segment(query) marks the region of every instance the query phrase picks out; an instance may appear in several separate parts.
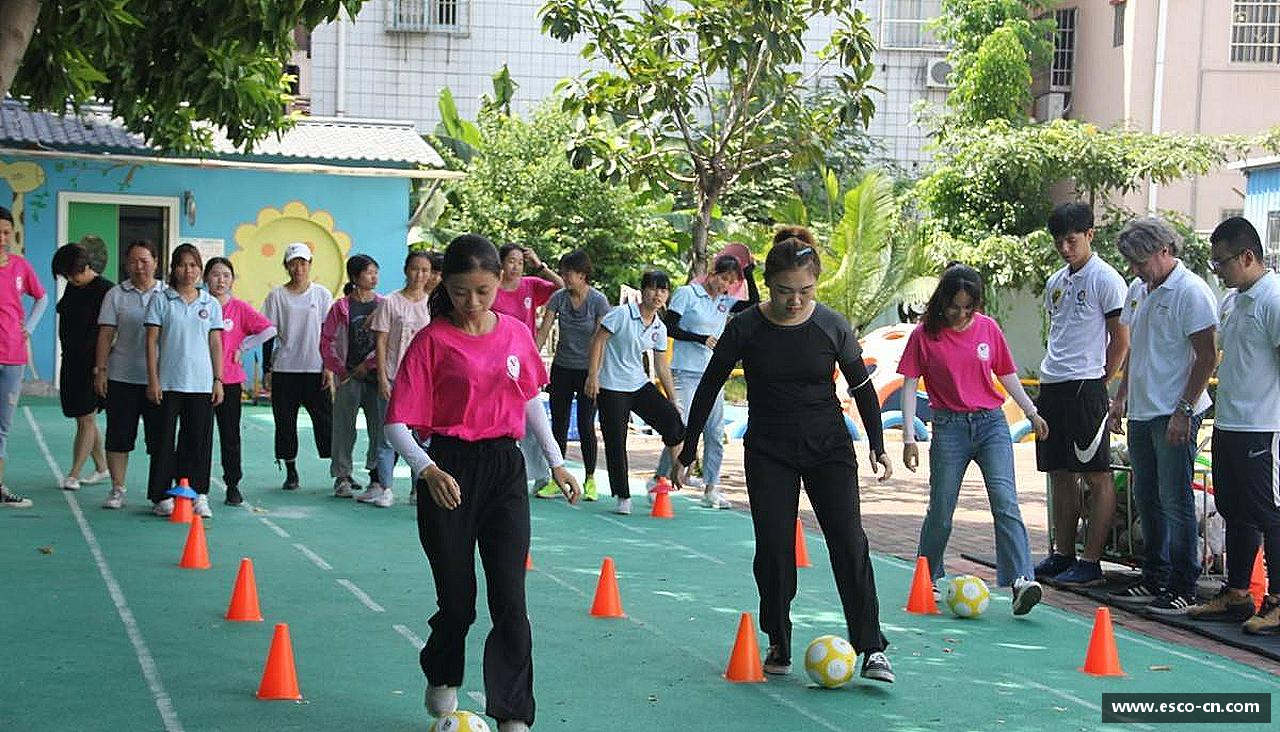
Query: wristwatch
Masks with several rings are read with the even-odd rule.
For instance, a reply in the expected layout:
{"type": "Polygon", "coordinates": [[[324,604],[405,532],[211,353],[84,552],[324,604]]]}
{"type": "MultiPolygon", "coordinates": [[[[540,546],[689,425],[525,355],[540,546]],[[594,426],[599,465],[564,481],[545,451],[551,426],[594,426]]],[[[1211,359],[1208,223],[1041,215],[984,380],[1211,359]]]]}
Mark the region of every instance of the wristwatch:
{"type": "Polygon", "coordinates": [[[1192,403],[1184,399],[1180,399],[1177,405],[1177,410],[1189,418],[1195,414],[1195,405],[1192,403]]]}

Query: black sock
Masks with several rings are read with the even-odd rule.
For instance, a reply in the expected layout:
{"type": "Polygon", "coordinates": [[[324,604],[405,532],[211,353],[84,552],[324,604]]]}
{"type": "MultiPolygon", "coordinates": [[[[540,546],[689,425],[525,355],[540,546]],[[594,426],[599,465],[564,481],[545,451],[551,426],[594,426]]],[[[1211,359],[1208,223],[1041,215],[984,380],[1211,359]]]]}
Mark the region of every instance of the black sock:
{"type": "Polygon", "coordinates": [[[371,483],[381,483],[380,478],[378,471],[376,466],[368,471],[371,483]]]}
{"type": "Polygon", "coordinates": [[[285,463],[287,478],[295,481],[298,479],[298,475],[295,461],[287,461],[285,463]]]}

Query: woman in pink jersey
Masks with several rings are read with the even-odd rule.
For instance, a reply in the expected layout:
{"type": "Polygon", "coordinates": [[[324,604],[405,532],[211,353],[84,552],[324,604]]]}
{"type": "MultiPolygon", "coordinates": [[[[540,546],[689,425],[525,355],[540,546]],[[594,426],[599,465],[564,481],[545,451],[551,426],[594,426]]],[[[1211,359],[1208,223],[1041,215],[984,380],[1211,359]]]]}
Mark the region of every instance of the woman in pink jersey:
{"type": "MultiPolygon", "coordinates": [[[[1009,428],[1001,407],[1005,398],[993,385],[993,375],[1030,419],[1039,438],[1047,438],[1048,428],[1018,380],[1016,365],[998,323],[981,312],[984,291],[980,275],[970,267],[955,264],[944,272],[919,325],[910,336],[897,370],[905,377],[901,394],[915,395],[919,378],[924,377],[934,418],[929,455],[930,502],[921,530],[918,555],[927,557],[934,581],[944,576],[943,559],[964,474],[971,461],[976,461],[982,472],[994,521],[998,585],[1013,587],[1013,614],[1026,615],[1042,597],[1042,588],[1035,581],[1028,536],[1017,501],[1013,451],[1009,428]]],[[[919,461],[913,430],[903,429],[903,464],[914,473],[919,461]]],[[[914,423],[915,399],[902,399],[904,426],[914,423]]]]}
{"type": "Polygon", "coordinates": [[[8,209],[0,206],[0,507],[26,508],[32,505],[29,500],[8,491],[3,482],[8,431],[18,403],[24,369],[27,362],[27,342],[48,304],[48,296],[30,263],[16,253],[10,253],[9,248],[15,240],[15,229],[13,216],[8,209]],[[35,302],[30,315],[26,314],[22,301],[24,294],[35,302]]]}
{"type": "Polygon", "coordinates": [[[214,410],[219,437],[226,505],[239,506],[244,502],[238,486],[242,478],[241,449],[241,402],[243,385],[248,377],[242,365],[244,355],[274,337],[278,331],[271,322],[248,303],[232,296],[235,273],[231,262],[223,257],[213,257],[206,264],[202,275],[208,291],[221,305],[223,317],[222,345],[223,349],[223,381],[224,399],[214,410]]]}
{"type": "Polygon", "coordinates": [[[499,732],[520,732],[533,723],[535,710],[532,688],[532,645],[525,600],[525,563],[530,541],[529,505],[523,460],[517,442],[531,425],[554,476],[571,503],[579,498],[579,486],[567,470],[537,395],[549,380],[530,331],[521,322],[492,310],[502,274],[497,251],[486,238],[469,234],[454,239],[445,251],[441,285],[431,296],[431,323],[416,335],[399,365],[386,415],[386,435],[416,476],[421,497],[417,505],[419,536],[435,580],[438,610],[429,621],[431,632],[419,658],[427,680],[426,707],[437,718],[457,709],[457,690],[463,680],[466,634],[476,615],[475,551],[477,543],[486,574],[487,595],[493,626],[485,645],[484,666],[486,713],[499,721],[499,732]],[[418,439],[430,439],[425,452],[418,439]]]}

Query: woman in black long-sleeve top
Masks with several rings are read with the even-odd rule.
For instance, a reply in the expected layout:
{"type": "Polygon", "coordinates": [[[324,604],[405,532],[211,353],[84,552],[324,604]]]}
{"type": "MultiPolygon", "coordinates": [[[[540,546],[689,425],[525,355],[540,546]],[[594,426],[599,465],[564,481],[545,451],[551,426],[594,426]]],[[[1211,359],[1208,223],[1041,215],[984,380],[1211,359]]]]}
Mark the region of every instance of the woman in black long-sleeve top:
{"type": "Polygon", "coordinates": [[[862,677],[888,682],[895,679],[884,650],[888,644],[880,629],[875,584],[866,535],[861,525],[856,458],[832,380],[837,365],[848,381],[870,443],[873,472],[882,472],[882,482],[892,473],[884,448],[879,403],[862,360],[857,338],[843,316],[813,300],[821,264],[810,233],[797,226],[780,230],[765,262],[765,280],[771,299],[731,319],[716,346],[693,400],[680,461],[687,467],[696,456],[699,435],[720,389],[739,359],[743,364],[749,403],[748,427],[744,440],[744,464],[756,541],[754,572],[760,596],[760,625],[771,641],[764,665],[765,672],[783,674],[790,672],[791,628],[789,609],[796,592],[794,529],[802,480],[825,536],[852,644],[864,658],[862,677]]]}

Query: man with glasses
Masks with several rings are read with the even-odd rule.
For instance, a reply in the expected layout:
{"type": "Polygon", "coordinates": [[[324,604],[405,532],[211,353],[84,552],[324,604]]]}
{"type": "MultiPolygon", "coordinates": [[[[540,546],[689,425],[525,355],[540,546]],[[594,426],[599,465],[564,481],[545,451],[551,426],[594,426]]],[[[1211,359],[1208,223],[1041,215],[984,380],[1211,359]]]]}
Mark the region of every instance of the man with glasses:
{"type": "Polygon", "coordinates": [[[1144,557],[1141,579],[1110,595],[1115,602],[1148,606],[1153,614],[1184,615],[1195,602],[1195,588],[1201,569],[1196,516],[1191,486],[1197,434],[1201,419],[1211,403],[1205,388],[1216,363],[1214,335],[1218,321],[1216,300],[1208,285],[1177,258],[1182,239],[1168,223],[1154,216],[1132,220],[1121,232],[1116,245],[1137,278],[1129,288],[1120,321],[1131,329],[1131,345],[1121,384],[1109,411],[1112,432],[1124,434],[1123,419],[1128,411],[1128,446],[1132,468],[1132,489],[1142,526],[1144,557]]]}
{"type": "Polygon", "coordinates": [[[1187,611],[1192,619],[1242,621],[1244,633],[1260,634],[1280,631],[1280,449],[1280,413],[1277,409],[1280,398],[1280,278],[1266,266],[1258,232],[1245,218],[1233,217],[1221,222],[1211,236],[1211,267],[1225,286],[1232,288],[1221,305],[1221,342],[1222,352],[1212,444],[1216,507],[1226,522],[1228,583],[1216,597],[1187,611]],[[1260,543],[1265,547],[1270,591],[1256,611],[1248,590],[1260,543]]]}

